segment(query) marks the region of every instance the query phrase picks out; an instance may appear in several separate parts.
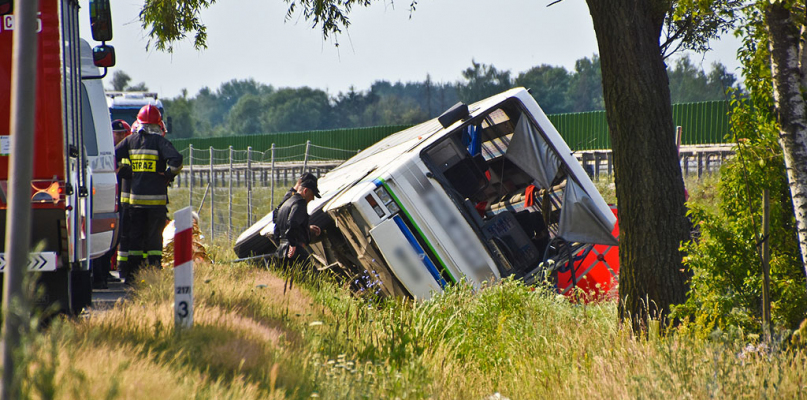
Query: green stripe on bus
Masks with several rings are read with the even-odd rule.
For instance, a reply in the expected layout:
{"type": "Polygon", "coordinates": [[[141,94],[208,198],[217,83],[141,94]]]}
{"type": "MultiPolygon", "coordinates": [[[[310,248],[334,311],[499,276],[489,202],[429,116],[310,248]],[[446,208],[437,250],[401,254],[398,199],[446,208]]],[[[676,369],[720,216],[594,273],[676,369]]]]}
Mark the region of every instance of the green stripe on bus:
{"type": "Polygon", "coordinates": [[[456,283],[456,280],[446,265],[424,234],[420,228],[395,194],[391,189],[384,179],[380,178],[378,179],[385,188],[401,210],[407,217],[409,221],[434,255],[444,271],[447,273],[452,283],[456,283]]]}

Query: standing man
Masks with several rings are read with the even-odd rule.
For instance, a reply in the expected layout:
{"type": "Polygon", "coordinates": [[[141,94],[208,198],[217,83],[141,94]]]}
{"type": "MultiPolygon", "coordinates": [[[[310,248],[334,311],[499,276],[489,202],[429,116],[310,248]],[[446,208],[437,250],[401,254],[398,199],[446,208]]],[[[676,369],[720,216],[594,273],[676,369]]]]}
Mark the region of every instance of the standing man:
{"type": "Polygon", "coordinates": [[[310,172],[306,172],[301,175],[297,180],[294,186],[287,191],[282,199],[277,206],[273,211],[273,221],[277,221],[277,213],[280,208],[293,194],[297,193],[301,186],[302,181],[311,180],[316,183],[318,178],[310,172]]]}
{"type": "Polygon", "coordinates": [[[128,207],[127,211],[129,224],[127,249],[122,249],[126,255],[122,258],[119,251],[118,263],[126,277],[126,283],[131,284],[132,275],[136,273],[144,262],[153,267],[160,268],[162,257],[162,233],[167,220],[167,188],[172,180],[181,171],[183,157],[164,136],[166,131],[159,111],[154,105],[146,105],[139,111],[133,134],[121,141],[116,147],[116,158],[120,164],[125,159],[129,160],[132,173],[127,185],[122,185],[121,201],[128,207]]]}
{"type": "Polygon", "coordinates": [[[315,198],[321,197],[317,187],[317,178],[311,174],[304,174],[289,192],[277,211],[274,235],[279,242],[275,256],[288,265],[305,259],[305,255],[302,248],[310,243],[312,238],[320,235],[320,227],[313,225],[309,225],[309,216],[307,210],[307,204],[315,198]]]}

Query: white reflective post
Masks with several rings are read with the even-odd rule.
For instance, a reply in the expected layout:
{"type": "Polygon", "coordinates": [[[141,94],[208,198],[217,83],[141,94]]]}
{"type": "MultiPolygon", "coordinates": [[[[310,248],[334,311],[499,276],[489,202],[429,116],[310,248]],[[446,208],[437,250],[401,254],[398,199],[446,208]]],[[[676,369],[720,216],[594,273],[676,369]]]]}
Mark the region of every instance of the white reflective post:
{"type": "Polygon", "coordinates": [[[193,234],[192,207],[187,207],[175,212],[174,217],[175,230],[174,239],[174,258],[175,302],[174,306],[175,316],[175,325],[177,329],[189,328],[193,326],[193,254],[192,245],[193,234]]]}

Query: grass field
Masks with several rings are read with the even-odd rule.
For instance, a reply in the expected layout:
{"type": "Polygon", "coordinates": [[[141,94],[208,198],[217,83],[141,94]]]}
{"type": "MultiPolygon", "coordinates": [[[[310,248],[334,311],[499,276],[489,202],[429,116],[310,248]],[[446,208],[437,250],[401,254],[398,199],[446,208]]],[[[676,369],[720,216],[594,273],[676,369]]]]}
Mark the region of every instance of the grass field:
{"type": "MultiPolygon", "coordinates": [[[[659,338],[636,338],[617,324],[614,302],[580,307],[541,288],[531,288],[510,280],[491,284],[477,293],[462,284],[429,302],[381,301],[355,297],[325,277],[299,272],[271,271],[256,265],[197,264],[195,275],[195,327],[179,332],[173,327],[172,271],[146,272],[130,301],[121,302],[109,311],[94,313],[83,319],[58,322],[45,332],[28,338],[26,393],[30,398],[77,399],[209,399],[393,398],[482,399],[497,393],[512,399],[575,398],[610,399],[635,398],[771,398],[794,399],[807,397],[807,357],[803,351],[767,350],[741,332],[718,332],[708,339],[698,339],[684,331],[659,338]]],[[[229,257],[213,251],[214,258],[229,257]]]]}
{"type": "MultiPolygon", "coordinates": [[[[41,333],[26,335],[22,354],[25,398],[40,399],[363,399],[491,399],[501,397],[513,399],[573,398],[606,399],[807,398],[807,355],[804,350],[784,349],[776,340],[770,348],[759,343],[759,338],[739,331],[716,332],[708,338],[698,338],[683,328],[663,336],[635,337],[617,323],[615,302],[578,306],[542,287],[529,287],[511,280],[487,283],[479,292],[461,283],[426,303],[355,296],[324,273],[277,270],[272,266],[222,262],[234,259],[227,237],[217,237],[207,251],[215,262],[195,265],[195,326],[190,330],[176,331],[173,322],[172,270],[144,272],[130,300],[118,302],[111,310],[91,313],[76,320],[58,320],[41,333]]],[[[708,190],[690,186],[690,196],[709,196],[708,190]]]]}

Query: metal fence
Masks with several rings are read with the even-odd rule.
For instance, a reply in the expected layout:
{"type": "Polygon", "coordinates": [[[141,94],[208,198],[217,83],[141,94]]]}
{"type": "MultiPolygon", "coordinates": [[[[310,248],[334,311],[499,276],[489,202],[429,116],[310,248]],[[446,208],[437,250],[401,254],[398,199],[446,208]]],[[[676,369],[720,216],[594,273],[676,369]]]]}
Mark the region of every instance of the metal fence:
{"type": "MultiPolygon", "coordinates": [[[[244,135],[237,135],[218,137],[182,139],[170,139],[177,149],[186,148],[190,145],[198,149],[205,149],[212,147],[219,149],[226,149],[230,146],[238,150],[245,150],[249,147],[255,150],[266,151],[273,145],[277,148],[291,148],[295,146],[303,146],[309,141],[328,148],[338,149],[363,149],[394,133],[407,129],[411,125],[395,125],[391,126],[383,126],[294,132],[244,135]]],[[[337,157],[341,155],[337,152],[322,151],[320,155],[324,157],[337,157]]]]}
{"type": "MultiPolygon", "coordinates": [[[[176,178],[169,194],[172,210],[190,206],[200,214],[202,231],[213,239],[226,238],[231,242],[243,231],[271,211],[300,174],[305,171],[321,176],[356,154],[359,150],[345,150],[316,145],[309,141],[302,144],[281,147],[271,143],[267,151],[257,151],[249,147],[245,150],[237,150],[230,146],[223,149],[210,147],[201,149],[192,145],[180,150],[185,159],[183,171],[176,178]]],[[[683,146],[678,156],[684,175],[696,174],[700,178],[702,174],[714,172],[733,153],[729,146],[683,146]]],[[[574,152],[577,158],[594,179],[613,174],[613,161],[610,150],[584,151],[574,152]]]]}
{"type": "Polygon", "coordinates": [[[274,208],[276,202],[294,183],[297,177],[305,170],[320,176],[357,153],[357,150],[346,150],[312,144],[310,140],[302,144],[281,147],[271,144],[267,151],[257,151],[249,147],[245,150],[237,150],[232,146],[223,149],[210,147],[200,149],[192,145],[178,149],[184,158],[184,169],[175,179],[169,193],[171,210],[189,206],[199,213],[202,230],[213,239],[225,236],[231,241],[247,228],[274,208]]]}

